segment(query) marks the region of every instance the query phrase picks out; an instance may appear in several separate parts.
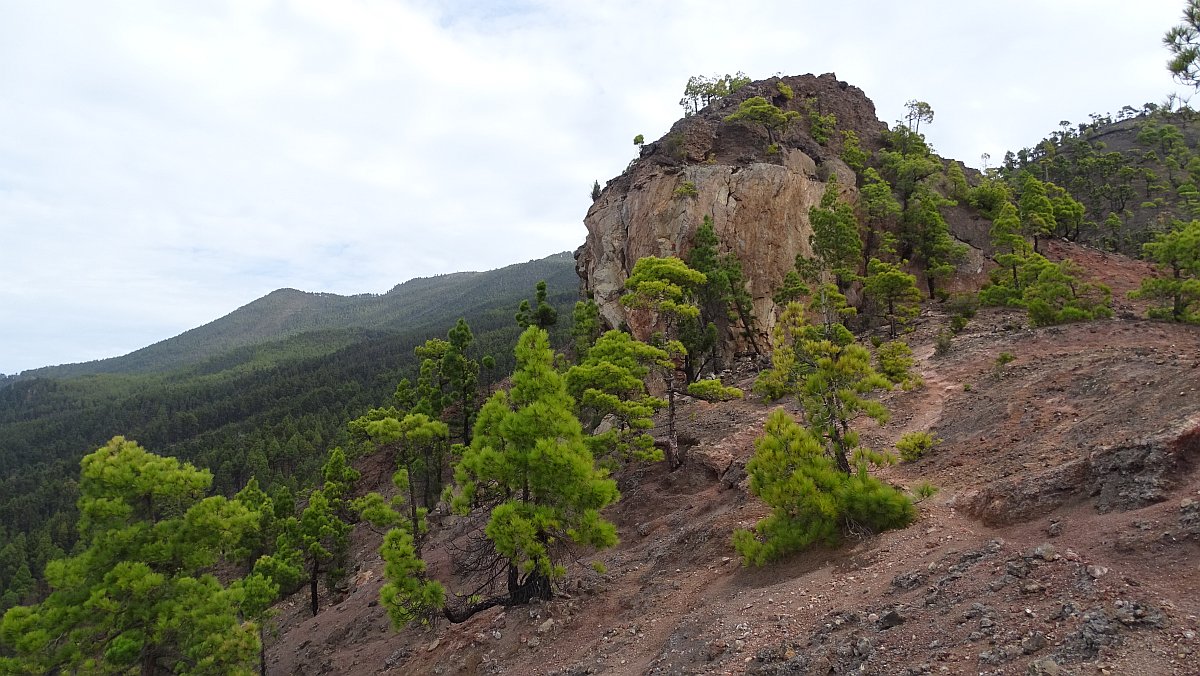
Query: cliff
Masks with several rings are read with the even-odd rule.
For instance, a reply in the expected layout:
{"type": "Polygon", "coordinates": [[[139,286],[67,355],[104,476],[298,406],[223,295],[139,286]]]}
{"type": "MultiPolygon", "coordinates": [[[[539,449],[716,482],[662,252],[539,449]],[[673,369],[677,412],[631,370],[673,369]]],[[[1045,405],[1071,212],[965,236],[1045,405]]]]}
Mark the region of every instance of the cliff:
{"type": "MultiPolygon", "coordinates": [[[[886,125],[876,117],[874,105],[861,90],[826,74],[776,78],[755,82],[679,121],[663,137],[643,147],[640,155],[622,174],[608,183],[583,220],[588,231],[585,244],[576,252],[576,267],[585,287],[599,305],[602,317],[613,328],[630,321],[619,302],[624,282],[637,259],[646,256],[686,256],[696,229],[707,215],[723,245],[737,254],[747,272],[756,322],[765,339],[775,319],[771,297],[798,254],[810,254],[808,210],[819,202],[831,176],[836,176],[840,187],[852,203],[857,198],[854,173],[839,157],[843,130],[854,130],[868,153],[879,148],[886,125]],[[778,152],[770,152],[767,131],[759,124],[724,121],[745,99],[763,95],[784,110],[796,110],[802,116],[783,133],[777,134],[778,152]],[[811,104],[819,114],[835,114],[837,130],[824,145],[813,139],[807,110],[811,104]],[[675,191],[687,181],[695,185],[695,196],[678,196],[675,191]],[[796,94],[789,101],[780,92],[780,81],[796,94]]],[[[645,338],[651,327],[632,325],[635,334],[645,338]]]]}

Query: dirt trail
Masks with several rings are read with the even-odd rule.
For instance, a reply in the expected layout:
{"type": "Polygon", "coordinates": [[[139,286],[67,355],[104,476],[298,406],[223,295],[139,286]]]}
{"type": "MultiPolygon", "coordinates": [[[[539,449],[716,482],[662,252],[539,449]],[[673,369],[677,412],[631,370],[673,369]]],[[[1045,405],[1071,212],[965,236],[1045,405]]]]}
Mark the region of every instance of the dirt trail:
{"type": "MultiPolygon", "coordinates": [[[[360,530],[353,541],[360,581],[326,604],[318,618],[305,618],[302,600],[281,605],[282,633],[269,651],[270,674],[867,674],[1196,674],[1200,608],[1200,507],[1200,471],[1200,329],[1127,318],[1031,330],[1018,312],[982,310],[941,356],[934,354],[934,338],[947,324],[934,305],[909,336],[925,387],[883,397],[893,416],[888,426],[861,425],[865,444],[886,449],[905,431],[928,429],[944,441],[919,461],[884,469],[879,476],[901,487],[928,479],[941,491],[918,505],[920,517],[911,527],[800,554],[764,568],[743,568],[730,545],[731,532],[764,516],[767,508],[747,493],[742,467],[772,405],[754,399],[717,405],[686,401],[679,411],[693,453],[688,466],[674,474],[653,466],[619,474],[622,500],[607,512],[622,538],[619,547],[579,560],[560,597],[547,604],[486,611],[463,624],[394,632],[376,601],[382,576],[377,536],[360,530]],[[996,366],[1001,351],[1016,356],[1010,364],[996,366]],[[586,567],[594,560],[604,564],[604,574],[586,567]]],[[[1082,250],[1087,270],[1129,287],[1143,264],[1082,250]]]]}

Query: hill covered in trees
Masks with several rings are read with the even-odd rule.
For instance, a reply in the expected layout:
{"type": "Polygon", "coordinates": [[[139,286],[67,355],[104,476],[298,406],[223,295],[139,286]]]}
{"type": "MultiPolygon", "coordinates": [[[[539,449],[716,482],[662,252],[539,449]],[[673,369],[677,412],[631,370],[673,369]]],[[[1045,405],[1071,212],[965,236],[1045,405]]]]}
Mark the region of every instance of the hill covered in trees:
{"type": "Polygon", "coordinates": [[[520,330],[513,317],[521,301],[532,297],[537,281],[546,280],[550,303],[566,314],[579,295],[571,255],[565,253],[488,272],[459,273],[404,283],[385,295],[344,297],[282,289],[198,329],[120,358],[28,372],[0,389],[0,542],[0,569],[5,558],[24,561],[34,572],[75,542],[78,459],[116,435],[124,435],[160,452],[186,460],[213,472],[215,490],[232,495],[253,475],[265,486],[299,487],[311,484],[327,450],[345,439],[345,423],[390,397],[400,378],[415,377],[419,361],[413,350],[430,338],[441,337],[462,317],[473,331],[472,356],[494,355],[496,366],[479,375],[486,384],[512,369],[512,347],[520,330]]]}
{"type": "Polygon", "coordinates": [[[273,362],[300,353],[329,353],[354,341],[354,331],[439,331],[458,316],[475,315],[497,310],[531,288],[540,280],[547,280],[555,293],[567,293],[574,280],[570,278],[571,254],[561,253],[550,257],[486,272],[462,272],[409,280],[380,295],[368,294],[350,296],[279,289],[219,319],[121,357],[35,369],[24,372],[8,382],[41,377],[61,378],[97,374],[133,374],[160,373],[194,365],[201,371],[221,368],[235,360],[273,362]],[[278,341],[307,333],[316,335],[282,347],[278,341]],[[274,346],[258,350],[247,349],[275,342],[274,346]]]}

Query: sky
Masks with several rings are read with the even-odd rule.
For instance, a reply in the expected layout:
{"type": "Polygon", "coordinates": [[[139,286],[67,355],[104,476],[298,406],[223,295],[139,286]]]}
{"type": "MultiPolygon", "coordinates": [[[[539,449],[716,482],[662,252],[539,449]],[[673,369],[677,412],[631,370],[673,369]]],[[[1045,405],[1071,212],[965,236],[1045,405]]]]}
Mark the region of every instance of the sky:
{"type": "Polygon", "coordinates": [[[382,293],[406,279],[456,271],[492,269],[579,247],[593,180],[611,180],[636,154],[634,135],[657,140],[683,112],[678,103],[688,76],[744,72],[754,78],[830,72],[867,92],[884,122],[897,121],[909,99],[928,101],[935,120],[922,128],[938,153],[973,165],[1035,143],[1064,121],[1162,100],[1179,88],[1167,74],[1161,36],[1181,15],[1183,0],[991,0],[829,1],[485,0],[119,0],[0,0],[0,373],[121,355],[220,317],[280,287],[344,294],[382,293]]]}

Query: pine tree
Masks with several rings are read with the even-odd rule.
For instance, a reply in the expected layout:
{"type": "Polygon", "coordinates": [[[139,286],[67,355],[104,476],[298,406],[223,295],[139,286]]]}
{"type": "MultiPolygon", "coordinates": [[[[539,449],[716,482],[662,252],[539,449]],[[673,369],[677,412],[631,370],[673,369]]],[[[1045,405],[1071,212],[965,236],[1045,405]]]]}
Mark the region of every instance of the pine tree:
{"type": "Polygon", "coordinates": [[[601,322],[598,305],[593,300],[589,299],[584,301],[577,301],[573,309],[571,333],[574,347],[576,363],[581,363],[586,357],[589,350],[601,334],[601,322]]]}
{"type": "Polygon", "coordinates": [[[857,277],[858,261],[862,254],[863,244],[858,231],[858,223],[852,207],[841,199],[836,178],[831,178],[823,194],[820,204],[809,211],[809,219],[813,229],[810,241],[813,253],[823,268],[829,270],[833,275],[839,291],[844,292],[857,277]]]}
{"type": "MultiPolygon", "coordinates": [[[[659,347],[665,350],[673,360],[685,357],[688,352],[679,338],[678,329],[683,322],[695,320],[701,314],[693,299],[697,289],[707,282],[704,274],[693,270],[678,258],[645,257],[637,261],[625,285],[630,292],[621,297],[621,303],[632,309],[654,312],[663,326],[659,347]]],[[[679,452],[675,418],[675,397],[677,393],[677,368],[673,365],[665,369],[668,406],[668,434],[666,460],[672,469],[681,465],[685,459],[679,452]]]]}
{"type": "Polygon", "coordinates": [[[557,310],[548,301],[547,283],[543,280],[537,283],[535,289],[535,301],[532,307],[528,300],[522,300],[515,316],[516,321],[521,328],[526,328],[531,325],[547,330],[557,323],[557,310]]]}
{"type": "Polygon", "coordinates": [[[1168,319],[1179,322],[1200,323],[1200,221],[1185,223],[1176,222],[1173,231],[1156,235],[1155,240],[1143,245],[1144,253],[1168,274],[1163,276],[1144,279],[1139,289],[1129,295],[1133,297],[1159,300],[1160,306],[1150,309],[1149,316],[1168,319]]]}
{"type": "Polygon", "coordinates": [[[598,459],[657,461],[662,459],[662,452],[654,446],[654,439],[648,432],[653,426],[652,415],[667,405],[666,400],[648,395],[644,380],[652,367],[668,368],[672,365],[666,351],[634,339],[626,333],[614,330],[601,335],[580,365],[572,366],[566,373],[567,388],[577,404],[581,420],[585,421],[585,431],[590,432],[605,419],[611,420],[610,428],[605,432],[584,437],[594,457],[598,459]]]}
{"type": "MultiPolygon", "coordinates": [[[[204,496],[213,481],[210,473],[174,459],[157,456],[118,436],[106,445],[83,459],[80,483],[80,553],[48,563],[45,578],[51,593],[40,605],[10,608],[0,625],[0,671],[7,673],[131,673],[254,673],[260,645],[256,626],[239,618],[245,598],[244,587],[224,587],[210,571],[231,558],[237,548],[258,526],[260,515],[238,501],[204,496]]],[[[277,589],[267,580],[257,580],[272,598],[277,589]]]]}
{"type": "Polygon", "coordinates": [[[877,531],[907,526],[915,517],[915,508],[904,494],[866,474],[865,469],[851,474],[837,468],[817,437],[782,410],[775,410],[768,418],[762,436],[756,440],[754,454],[746,466],[751,492],[772,507],[771,515],[756,524],[753,530],[739,530],[734,533],[734,546],[748,564],[760,565],[816,544],[835,545],[845,532],[877,531]]]}
{"type": "Polygon", "coordinates": [[[323,490],[316,489],[309,496],[308,503],[299,518],[292,517],[286,521],[277,544],[277,550],[281,559],[303,570],[308,581],[311,613],[314,617],[319,611],[318,586],[323,574],[326,581],[326,587],[331,589],[344,574],[344,563],[348,548],[350,525],[338,516],[337,509],[323,490]]]}
{"type": "Polygon", "coordinates": [[[555,370],[546,332],[531,326],[520,337],[516,350],[517,366],[512,377],[512,390],[496,392],[481,409],[472,444],[454,470],[457,489],[451,502],[456,512],[465,514],[474,504],[494,505],[485,532],[506,570],[507,593],[457,609],[446,608],[446,616],[454,622],[491,605],[524,603],[534,598],[549,599],[553,583],[566,572],[561,558],[568,543],[595,548],[609,547],[616,543],[615,527],[600,516],[599,511],[619,497],[615,483],[597,468],[583,438],[582,428],[572,411],[574,406],[562,376],[555,370]]]}
{"type": "Polygon", "coordinates": [[[864,281],[864,292],[876,309],[888,322],[890,339],[896,339],[899,329],[919,314],[921,295],[916,286],[915,276],[904,272],[896,265],[872,259],[868,266],[868,274],[864,281]]]}

